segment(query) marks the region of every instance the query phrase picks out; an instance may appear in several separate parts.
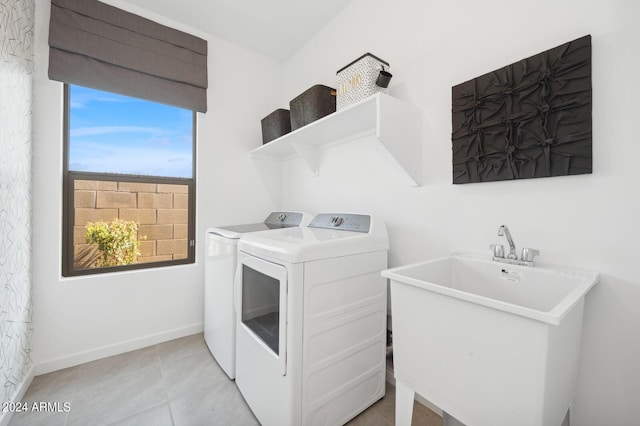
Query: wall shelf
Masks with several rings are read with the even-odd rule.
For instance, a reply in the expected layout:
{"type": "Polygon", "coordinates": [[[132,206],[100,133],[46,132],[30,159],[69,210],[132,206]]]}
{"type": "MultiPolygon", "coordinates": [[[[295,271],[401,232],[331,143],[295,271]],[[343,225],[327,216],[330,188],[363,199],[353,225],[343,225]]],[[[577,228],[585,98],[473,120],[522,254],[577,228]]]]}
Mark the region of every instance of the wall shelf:
{"type": "Polygon", "coordinates": [[[250,152],[251,158],[287,158],[299,154],[315,176],[319,174],[318,149],[333,143],[340,143],[370,135],[374,135],[403,169],[416,186],[420,186],[422,178],[421,134],[422,130],[421,112],[418,108],[391,96],[379,93],[353,105],[331,114],[259,147],[250,152]]]}

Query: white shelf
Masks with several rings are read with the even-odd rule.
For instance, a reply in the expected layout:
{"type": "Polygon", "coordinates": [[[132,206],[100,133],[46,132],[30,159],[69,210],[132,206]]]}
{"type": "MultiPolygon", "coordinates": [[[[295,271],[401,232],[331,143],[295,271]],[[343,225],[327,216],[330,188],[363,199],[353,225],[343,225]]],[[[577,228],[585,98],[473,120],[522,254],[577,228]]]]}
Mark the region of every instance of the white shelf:
{"type": "Polygon", "coordinates": [[[417,108],[391,96],[379,93],[351,106],[331,114],[259,147],[249,152],[253,158],[285,158],[297,155],[301,156],[314,175],[319,174],[318,149],[329,144],[344,142],[366,136],[373,135],[383,145],[411,179],[416,186],[420,186],[422,182],[421,132],[422,128],[421,111],[417,108]]]}

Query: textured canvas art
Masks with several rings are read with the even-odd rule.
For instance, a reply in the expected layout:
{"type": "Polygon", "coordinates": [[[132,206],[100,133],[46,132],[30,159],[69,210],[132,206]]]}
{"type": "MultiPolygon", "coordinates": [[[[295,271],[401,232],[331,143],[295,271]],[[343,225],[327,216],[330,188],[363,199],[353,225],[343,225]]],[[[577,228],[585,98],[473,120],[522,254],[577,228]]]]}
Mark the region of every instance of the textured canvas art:
{"type": "Polygon", "coordinates": [[[592,173],[592,139],[591,36],[585,36],[578,39],[504,67],[453,87],[452,92],[452,123],[453,183],[457,184],[592,173]]]}

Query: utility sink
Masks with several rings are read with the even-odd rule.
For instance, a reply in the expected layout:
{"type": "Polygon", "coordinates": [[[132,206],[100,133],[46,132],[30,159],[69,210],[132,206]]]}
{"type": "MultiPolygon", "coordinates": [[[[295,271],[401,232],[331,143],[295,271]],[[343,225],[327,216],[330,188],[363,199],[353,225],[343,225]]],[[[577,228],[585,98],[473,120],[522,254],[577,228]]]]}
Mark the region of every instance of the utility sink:
{"type": "Polygon", "coordinates": [[[448,257],[384,271],[382,275],[388,278],[451,297],[555,325],[559,325],[563,319],[594,285],[599,277],[595,273],[574,271],[557,267],[525,267],[501,263],[477,256],[467,255],[453,255],[448,257]]]}
{"type": "Polygon", "coordinates": [[[478,256],[457,254],[444,258],[386,270],[381,274],[391,280],[394,350],[394,373],[396,380],[396,425],[410,425],[414,391],[418,393],[464,424],[476,426],[524,425],[549,426],[566,424],[566,417],[576,389],[584,302],[584,296],[598,281],[598,273],[547,266],[528,267],[501,263],[478,256]]]}

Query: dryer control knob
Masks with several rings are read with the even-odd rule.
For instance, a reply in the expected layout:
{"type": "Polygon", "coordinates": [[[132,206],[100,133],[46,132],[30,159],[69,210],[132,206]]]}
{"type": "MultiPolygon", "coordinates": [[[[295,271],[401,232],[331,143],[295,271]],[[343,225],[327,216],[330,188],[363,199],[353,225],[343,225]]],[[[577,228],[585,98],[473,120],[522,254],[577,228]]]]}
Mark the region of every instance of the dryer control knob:
{"type": "Polygon", "coordinates": [[[336,217],[335,217],[333,222],[334,226],[338,227],[339,226],[343,224],[344,220],[344,218],[338,216],[336,217]]]}
{"type": "Polygon", "coordinates": [[[286,220],[287,216],[287,215],[282,213],[282,214],[279,215],[278,218],[280,221],[280,222],[284,222],[286,220]]]}

